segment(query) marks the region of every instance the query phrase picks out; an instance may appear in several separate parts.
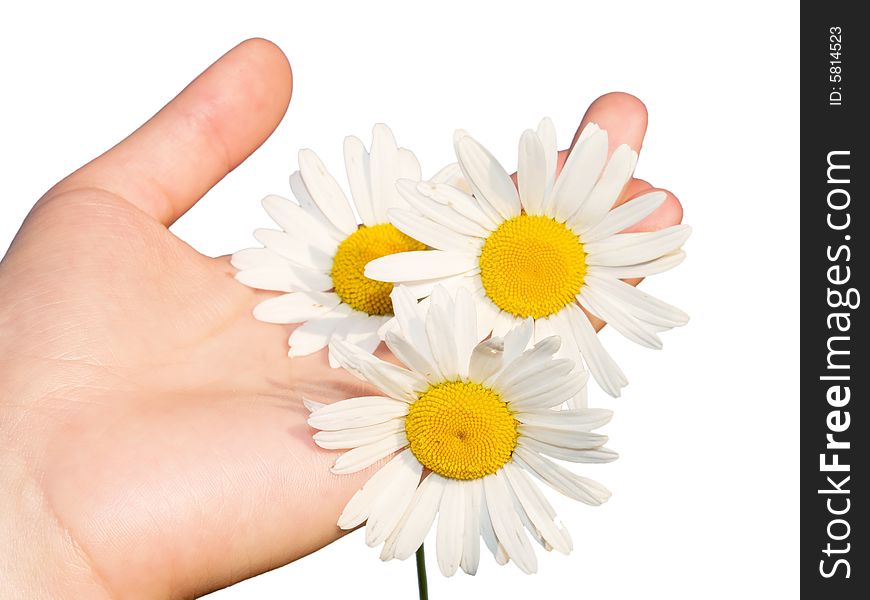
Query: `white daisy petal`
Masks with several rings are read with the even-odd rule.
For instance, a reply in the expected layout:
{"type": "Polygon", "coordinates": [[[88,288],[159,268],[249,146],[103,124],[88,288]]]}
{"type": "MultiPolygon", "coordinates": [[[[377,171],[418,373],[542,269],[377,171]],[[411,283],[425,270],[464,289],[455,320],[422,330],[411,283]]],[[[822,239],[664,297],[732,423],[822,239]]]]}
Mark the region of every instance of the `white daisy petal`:
{"type": "Polygon", "coordinates": [[[662,348],[662,341],[648,325],[629,314],[622,306],[614,302],[606,296],[587,286],[581,292],[578,299],[584,308],[610,325],[624,336],[638,344],[649,348],[658,349],[662,348]]]}
{"type": "Polygon", "coordinates": [[[476,313],[470,292],[466,289],[462,288],[456,291],[454,318],[454,329],[457,370],[459,377],[465,379],[468,375],[468,369],[471,355],[479,339],[477,333],[476,313]]]}
{"type": "Polygon", "coordinates": [[[581,234],[584,244],[594,242],[606,238],[638,223],[658,209],[664,202],[667,197],[667,193],[660,191],[653,191],[635,198],[609,211],[605,217],[596,225],[581,234]]]}
{"type": "Polygon", "coordinates": [[[390,436],[404,431],[404,419],[397,418],[386,422],[357,428],[328,431],[318,431],[313,436],[315,443],[323,449],[349,449],[372,444],[390,436]]]}
{"type": "Polygon", "coordinates": [[[495,215],[494,217],[484,210],[484,205],[473,196],[451,185],[430,182],[417,183],[416,191],[423,196],[434,201],[445,209],[449,208],[463,219],[457,219],[448,212],[442,211],[434,214],[440,217],[451,219],[450,225],[463,233],[485,237],[501,223],[502,219],[490,209],[495,215]]]}
{"type": "Polygon", "coordinates": [[[435,184],[443,184],[454,185],[463,180],[462,174],[458,163],[454,162],[447,165],[441,169],[427,181],[435,184]]]}
{"type": "Polygon", "coordinates": [[[318,317],[328,312],[340,303],[340,299],[336,294],[327,292],[293,292],[263,301],[255,307],[253,313],[255,318],[261,321],[284,324],[299,323],[318,317]]]}
{"type": "Polygon", "coordinates": [[[306,397],[303,397],[302,400],[304,406],[311,414],[327,405],[321,402],[315,401],[306,397]]]}
{"type": "Polygon", "coordinates": [[[545,117],[539,124],[536,132],[540,140],[545,157],[547,178],[546,185],[546,193],[549,193],[554,183],[558,157],[557,139],[555,127],[551,119],[545,117]]]}
{"type": "Polygon", "coordinates": [[[505,394],[508,398],[512,410],[520,411],[542,409],[555,407],[570,400],[582,392],[586,385],[587,375],[585,371],[571,370],[572,364],[564,359],[558,359],[562,365],[559,369],[548,365],[541,370],[542,375],[536,374],[525,381],[520,381],[505,389],[505,394]]]}
{"type": "Polygon", "coordinates": [[[287,260],[275,252],[267,248],[248,248],[234,253],[231,258],[231,265],[238,270],[242,270],[267,266],[276,266],[286,264],[287,260]]]}
{"type": "Polygon", "coordinates": [[[400,464],[390,476],[390,482],[386,485],[369,512],[366,527],[366,542],[371,548],[383,543],[399,522],[412,499],[420,482],[422,466],[409,450],[405,450],[392,461],[400,460],[400,464]]]}
{"type": "Polygon", "coordinates": [[[398,148],[391,130],[385,124],[376,124],[373,129],[373,139],[370,154],[370,170],[372,198],[376,214],[393,207],[403,206],[404,203],[396,190],[396,182],[399,178],[399,163],[398,148]]]}
{"type": "Polygon", "coordinates": [[[462,253],[433,250],[434,251],[415,251],[392,254],[377,259],[367,264],[364,273],[366,277],[374,280],[394,282],[415,281],[445,277],[469,271],[477,267],[477,260],[474,256],[462,253]]]}
{"type": "Polygon", "coordinates": [[[606,424],[611,420],[613,414],[611,410],[596,408],[588,408],[558,411],[543,409],[532,409],[514,412],[515,418],[522,423],[535,426],[557,428],[561,427],[568,428],[574,431],[590,431],[606,424]]]}
{"type": "Polygon", "coordinates": [[[348,181],[353,200],[363,222],[367,227],[387,222],[385,211],[376,212],[371,193],[371,184],[369,178],[370,169],[369,156],[364,144],[360,139],[354,136],[347,136],[344,141],[344,158],[348,181]]]}
{"type": "Polygon", "coordinates": [[[391,293],[391,299],[396,319],[400,327],[402,335],[426,361],[429,364],[434,366],[434,362],[428,342],[425,325],[425,314],[407,286],[401,285],[394,287],[391,293]]]}
{"type": "Polygon", "coordinates": [[[323,431],[338,431],[344,429],[360,428],[387,422],[406,416],[408,411],[408,404],[391,398],[376,396],[366,396],[353,398],[325,405],[312,412],[307,421],[310,427],[323,431]]]}
{"type": "Polygon", "coordinates": [[[587,316],[578,306],[572,304],[567,307],[566,314],[576,341],[586,364],[599,385],[611,396],[619,397],[621,388],[629,383],[625,375],[603,346],[587,316]]]}
{"type": "Polygon", "coordinates": [[[333,286],[331,277],[321,272],[294,266],[286,262],[281,265],[269,265],[242,270],[235,274],[235,279],[246,285],[257,289],[288,292],[297,291],[325,291],[331,289],[333,286]]]}
{"type": "Polygon", "coordinates": [[[572,549],[573,545],[568,531],[556,523],[556,516],[554,510],[541,492],[529,479],[522,468],[513,463],[507,463],[504,467],[504,472],[510,486],[532,524],[551,547],[564,554],[568,554],[572,549]]]}
{"type": "Polygon", "coordinates": [[[404,523],[400,523],[387,539],[384,551],[392,544],[394,557],[403,560],[414,554],[423,542],[434,520],[441,501],[447,480],[434,473],[430,473],[423,481],[417,489],[406,511],[407,519],[403,517],[404,523]]]}
{"type": "Polygon", "coordinates": [[[422,178],[420,165],[418,159],[412,151],[406,148],[398,148],[398,178],[405,179],[409,179],[418,181],[422,178]]]}
{"type": "Polygon", "coordinates": [[[498,337],[504,337],[513,327],[517,326],[520,321],[520,319],[514,315],[506,311],[500,311],[493,322],[492,329],[492,335],[498,337]]]}
{"type": "Polygon", "coordinates": [[[393,488],[393,484],[396,479],[408,477],[411,472],[417,471],[417,479],[414,483],[415,488],[420,477],[421,466],[409,449],[405,450],[396,456],[383,467],[373,474],[361,489],[357,491],[345,507],[337,523],[339,527],[346,530],[355,528],[366,520],[379,503],[385,504],[396,510],[400,517],[404,509],[393,504],[393,499],[385,496],[385,492],[393,488]]]}
{"type": "Polygon", "coordinates": [[[586,281],[588,286],[621,303],[628,313],[637,318],[656,326],[667,328],[684,325],[688,322],[689,318],[685,312],[646,293],[641,290],[618,279],[610,278],[599,275],[588,275],[586,281]]]}
{"type": "Polygon", "coordinates": [[[575,474],[570,471],[530,450],[518,446],[514,453],[514,461],[520,466],[557,491],[571,498],[590,505],[597,506],[608,500],[611,494],[604,486],[590,479],[575,474]]]}
{"type": "Polygon", "coordinates": [[[332,267],[334,248],[328,251],[329,245],[312,245],[303,240],[296,239],[282,231],[267,229],[256,229],[253,236],[268,249],[278,254],[291,263],[307,268],[318,270],[322,272],[329,272],[332,267]]]}
{"type": "Polygon", "coordinates": [[[584,249],[587,254],[586,259],[587,265],[616,266],[632,265],[654,260],[679,249],[688,238],[691,233],[691,228],[687,225],[676,225],[658,231],[633,233],[616,234],[602,240],[584,245],[584,249]]]}
{"type": "Polygon", "coordinates": [[[337,182],[328,172],[319,158],[312,150],[304,149],[299,152],[298,160],[301,175],[306,187],[320,210],[338,230],[348,235],[357,230],[357,223],[347,199],[337,182]]]}
{"type": "MultiPolygon", "coordinates": [[[[301,173],[297,170],[291,174],[289,181],[291,192],[302,210],[328,230],[331,237],[338,241],[342,240],[346,235],[335,227],[323,213],[314,201],[309,192],[302,178],[301,173]]],[[[304,226],[300,228],[303,232],[307,231],[304,226]]],[[[292,223],[296,223],[295,216],[292,223]]]]}
{"type": "Polygon", "coordinates": [[[429,381],[434,381],[440,378],[440,374],[429,360],[423,357],[414,345],[409,342],[401,335],[395,331],[387,331],[385,335],[385,339],[387,346],[397,359],[414,371],[422,375],[429,381]]]}
{"type": "Polygon", "coordinates": [[[535,321],[531,318],[527,318],[518,325],[507,332],[504,338],[504,364],[509,365],[527,349],[531,341],[534,330],[535,321]]]}
{"type": "Polygon", "coordinates": [[[557,221],[564,223],[586,202],[607,161],[608,141],[607,131],[599,130],[592,134],[584,141],[577,143],[569,155],[559,176],[556,180],[551,193],[544,206],[546,213],[552,215],[557,221]]]}
{"type": "Polygon", "coordinates": [[[503,219],[509,219],[519,215],[521,208],[518,193],[509,175],[493,156],[482,146],[472,138],[466,135],[458,140],[456,147],[460,166],[479,200],[487,203],[494,208],[503,219]]]}
{"type": "Polygon", "coordinates": [[[461,560],[464,541],[464,534],[465,514],[468,509],[464,481],[452,479],[446,479],[443,494],[439,508],[436,542],[437,561],[442,574],[447,577],[453,576],[458,568],[461,560]]]}
{"type": "Polygon", "coordinates": [[[638,278],[650,276],[668,271],[683,262],[686,256],[685,252],[679,250],[664,255],[657,259],[642,263],[632,265],[618,266],[604,266],[590,265],[587,269],[587,274],[607,276],[620,279],[638,278]]]}
{"type": "Polygon", "coordinates": [[[490,300],[483,294],[482,290],[471,292],[476,301],[478,332],[478,339],[482,339],[491,333],[494,325],[500,313],[500,309],[490,300]]]}
{"type": "Polygon", "coordinates": [[[612,154],[600,178],[586,199],[575,213],[568,220],[566,224],[579,234],[598,224],[612,208],[622,191],[631,178],[638,155],[629,146],[622,144],[612,154]]]}
{"type": "Polygon", "coordinates": [[[315,319],[310,320],[302,324],[293,331],[289,338],[288,343],[290,347],[288,354],[291,358],[310,354],[319,351],[327,346],[334,331],[352,309],[344,304],[340,304],[329,312],[315,319]]]}
{"type": "Polygon", "coordinates": [[[476,572],[479,564],[480,552],[481,522],[481,508],[483,492],[481,480],[470,480],[464,483],[466,504],[465,511],[465,520],[463,526],[463,545],[460,566],[465,573],[473,576],[476,572]]]}
{"type": "Polygon", "coordinates": [[[418,374],[389,363],[376,359],[376,361],[361,363],[360,370],[367,380],[391,397],[410,402],[416,399],[419,392],[425,390],[428,386],[427,382],[418,374]]]}
{"type": "Polygon", "coordinates": [[[548,172],[546,159],[541,141],[537,134],[531,130],[527,130],[522,135],[519,146],[517,176],[519,193],[522,205],[528,215],[542,215],[543,203],[546,192],[548,172]]]}
{"type": "Polygon", "coordinates": [[[503,358],[504,344],[502,338],[491,338],[480,343],[474,348],[469,361],[468,374],[469,378],[473,381],[485,381],[500,371],[503,364],[502,360],[503,358]]]}
{"type": "Polygon", "coordinates": [[[485,544],[500,565],[506,564],[508,558],[493,529],[486,500],[483,496],[483,486],[482,479],[471,480],[480,487],[481,494],[480,511],[480,534],[485,544]]]}
{"type": "Polygon", "coordinates": [[[458,378],[459,370],[456,342],[454,328],[454,303],[445,289],[439,286],[434,289],[426,320],[426,330],[431,350],[435,361],[444,379],[450,381],[458,378]]]}
{"type": "Polygon", "coordinates": [[[478,254],[483,243],[482,239],[464,235],[410,210],[394,208],[388,211],[388,217],[390,222],[401,231],[407,235],[433,248],[461,253],[478,254]]]}
{"type": "MultiPolygon", "coordinates": [[[[576,340],[569,322],[567,311],[563,309],[556,313],[550,316],[547,320],[554,331],[558,331],[562,339],[562,343],[559,349],[554,356],[557,358],[565,358],[572,361],[577,371],[585,371],[578,344],[576,340]]],[[[580,408],[586,406],[586,386],[584,385],[576,397],[568,399],[568,408],[580,408]]]]}
{"type": "Polygon", "coordinates": [[[523,525],[514,508],[503,472],[498,472],[483,478],[485,497],[493,529],[499,541],[505,548],[509,556],[523,572],[529,574],[537,571],[537,562],[534,551],[525,533],[523,525]]]}
{"type": "Polygon", "coordinates": [[[406,447],[408,443],[404,430],[388,435],[373,443],[354,448],[341,455],[336,461],[331,470],[334,474],[347,474],[357,472],[406,447]]]}
{"type": "Polygon", "coordinates": [[[583,432],[574,430],[566,424],[559,426],[544,426],[524,424],[519,425],[518,430],[523,440],[532,439],[568,449],[589,449],[602,447],[608,440],[608,436],[591,432],[583,432]]]}
{"type": "Polygon", "coordinates": [[[532,437],[523,437],[518,442],[518,447],[522,447],[540,454],[544,454],[557,459],[567,461],[578,463],[605,463],[614,461],[618,458],[618,454],[610,449],[604,447],[588,449],[575,449],[553,444],[549,444],[532,437]]]}
{"type": "MultiPolygon", "coordinates": [[[[451,206],[439,201],[441,194],[436,199],[434,189],[440,189],[428,182],[416,182],[412,180],[402,179],[397,182],[397,189],[399,193],[409,206],[417,211],[424,217],[463,235],[470,236],[482,239],[490,232],[476,221],[466,216],[451,206]]],[[[452,190],[450,196],[465,196],[458,190],[452,190]]],[[[440,186],[445,188],[450,186],[440,186]]]]}
{"type": "Polygon", "coordinates": [[[312,214],[290,200],[277,195],[268,195],[261,201],[264,208],[269,215],[285,232],[290,233],[291,237],[299,238],[308,243],[320,247],[326,252],[333,251],[343,238],[343,234],[330,223],[312,214]]]}
{"type": "MultiPolygon", "coordinates": [[[[561,344],[559,336],[552,336],[540,342],[529,349],[522,352],[508,363],[506,359],[503,371],[493,380],[493,385],[497,387],[504,387],[509,386],[516,381],[522,380],[546,365],[551,365],[565,363],[566,361],[559,362],[550,360],[561,344]]],[[[509,339],[505,338],[505,354],[509,351],[508,343],[509,339]]]]}

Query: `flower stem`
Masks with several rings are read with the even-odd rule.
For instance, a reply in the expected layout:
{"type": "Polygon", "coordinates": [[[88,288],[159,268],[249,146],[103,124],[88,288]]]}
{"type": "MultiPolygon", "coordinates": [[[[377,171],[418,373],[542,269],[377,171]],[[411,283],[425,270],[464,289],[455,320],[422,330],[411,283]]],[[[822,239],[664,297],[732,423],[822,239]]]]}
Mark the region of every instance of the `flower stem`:
{"type": "Polygon", "coordinates": [[[417,577],[419,593],[419,600],[428,600],[428,589],[425,562],[424,548],[422,544],[421,545],[415,554],[417,571],[417,577]]]}

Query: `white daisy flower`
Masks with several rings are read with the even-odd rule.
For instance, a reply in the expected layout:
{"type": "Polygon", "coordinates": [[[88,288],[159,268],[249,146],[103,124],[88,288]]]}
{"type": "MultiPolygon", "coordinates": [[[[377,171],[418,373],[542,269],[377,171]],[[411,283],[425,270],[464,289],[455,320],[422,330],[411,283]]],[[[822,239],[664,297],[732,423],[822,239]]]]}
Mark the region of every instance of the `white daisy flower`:
{"type": "MultiPolygon", "coordinates": [[[[326,347],[331,339],[348,339],[366,350],[374,350],[379,343],[378,329],[393,316],[390,294],[393,285],[364,277],[364,266],[373,259],[397,252],[421,250],[426,247],[388,222],[387,210],[408,205],[396,191],[396,180],[420,181],[421,167],[412,151],[398,147],[391,131],[386,125],[378,124],[373,129],[373,139],[370,153],[358,138],[349,135],[344,142],[345,167],[353,203],[363,223],[360,227],[344,192],[312,150],[304,149],[298,153],[299,170],[290,177],[291,190],[298,203],[275,195],[264,197],[263,205],[269,215],[283,230],[259,229],[253,234],[264,247],[243,250],[233,254],[232,263],[239,271],[235,278],[250,287],[286,293],[261,303],[254,309],[254,316],[261,321],[283,324],[301,323],[289,337],[290,357],[306,355],[326,347]]],[[[435,176],[431,181],[457,183],[458,167],[451,165],[435,176]]]]}
{"type": "Polygon", "coordinates": [[[355,473],[397,452],[349,501],[337,523],[342,529],[351,529],[366,521],[366,542],[371,546],[383,544],[381,559],[407,558],[419,548],[438,514],[436,545],[439,568],[448,577],[459,568],[472,575],[478,570],[480,537],[501,565],[511,559],[527,574],[537,570],[536,556],[525,530],[546,549],[569,553],[572,541],[530,474],[567,496],[590,505],[600,505],[611,496],[606,488],[553,462],[545,456],[578,463],[598,463],[613,461],[618,455],[603,446],[608,437],[591,431],[610,421],[611,411],[600,409],[553,410],[586,385],[585,372],[575,370],[570,360],[553,358],[560,345],[558,336],[547,337],[526,350],[533,331],[530,319],[498,337],[477,343],[477,316],[470,292],[460,288],[453,299],[443,286],[434,287],[428,309],[401,285],[392,294],[398,326],[386,332],[386,345],[408,368],[385,362],[347,342],[333,341],[330,348],[344,368],[383,391],[383,395],[354,398],[327,405],[306,400],[316,444],[327,449],[349,449],[335,461],[334,474],[355,473]],[[421,482],[424,468],[430,473],[421,482]]]}
{"type": "MultiPolygon", "coordinates": [[[[662,191],[643,194],[616,208],[612,208],[633,173],[638,155],[626,144],[617,148],[608,161],[608,133],[592,123],[585,128],[556,179],[557,144],[552,121],[544,119],[536,131],[528,130],[521,136],[516,187],[507,172],[487,150],[462,131],[454,136],[459,164],[473,196],[445,184],[399,181],[398,189],[411,207],[389,210],[390,221],[400,230],[434,249],[429,251],[412,251],[376,259],[365,268],[367,278],[410,285],[419,298],[427,296],[435,283],[469,288],[475,300],[481,332],[499,336],[523,319],[533,317],[535,342],[555,332],[564,338],[560,355],[579,363],[581,357],[601,387],[615,397],[627,383],[625,375],[603,347],[583,309],[605,321],[627,338],[647,347],[661,348],[658,332],[687,323],[688,315],[622,281],[627,278],[644,277],[668,270],[684,260],[680,248],[691,232],[687,225],[676,225],[656,232],[620,233],[656,210],[667,197],[662,191]]],[[[582,405],[583,397],[571,401],[582,405]]]]}

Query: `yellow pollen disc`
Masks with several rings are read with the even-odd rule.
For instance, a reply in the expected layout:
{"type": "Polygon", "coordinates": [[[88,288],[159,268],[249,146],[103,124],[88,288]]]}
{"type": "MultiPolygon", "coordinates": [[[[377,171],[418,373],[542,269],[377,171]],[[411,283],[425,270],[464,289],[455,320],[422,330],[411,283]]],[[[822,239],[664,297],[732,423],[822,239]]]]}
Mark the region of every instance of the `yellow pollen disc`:
{"type": "Polygon", "coordinates": [[[480,257],[481,278],[486,295],[501,309],[519,317],[545,317],[556,313],[574,300],[582,287],[586,271],[585,252],[578,236],[563,224],[545,216],[522,214],[502,223],[485,241],[480,257]]]}
{"type": "Polygon", "coordinates": [[[464,480],[475,479],[497,472],[510,458],[517,442],[517,422],[499,394],[481,384],[459,381],[434,384],[411,404],[404,424],[411,451],[424,467],[444,477],[464,480]]]}
{"type": "Polygon", "coordinates": [[[385,316],[394,314],[390,297],[393,283],[375,281],[365,277],[363,273],[367,263],[383,256],[408,251],[425,250],[426,246],[401,232],[391,224],[379,224],[370,227],[362,226],[343,241],[339,245],[333,261],[331,275],[335,292],[343,302],[355,309],[371,315],[385,316]]]}

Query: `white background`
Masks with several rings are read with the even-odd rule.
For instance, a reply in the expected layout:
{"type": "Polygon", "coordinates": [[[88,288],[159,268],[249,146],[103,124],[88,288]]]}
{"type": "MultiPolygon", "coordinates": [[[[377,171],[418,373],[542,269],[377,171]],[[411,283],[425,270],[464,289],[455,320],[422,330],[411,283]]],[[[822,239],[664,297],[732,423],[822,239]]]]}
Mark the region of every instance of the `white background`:
{"type": "MultiPolygon", "coordinates": [[[[258,200],[267,193],[288,194],[287,178],[299,147],[314,147],[329,166],[340,173],[341,139],[352,132],[368,142],[371,124],[384,120],[421,159],[426,176],[450,160],[452,129],[465,127],[513,169],[519,133],[547,114],[555,120],[562,143],[568,142],[587,105],[604,91],[623,90],[639,96],[648,106],[651,121],[636,175],[676,192],[695,231],[686,248],[690,258],[678,269],[643,286],[690,312],[690,325],[664,334],[664,351],[643,350],[609,331],[602,333],[632,381],[619,401],[595,394],[590,402],[617,409],[606,431],[622,457],[616,463],[584,469],[614,490],[613,500],[598,510],[561,500],[555,505],[576,539],[573,555],[541,555],[539,575],[525,576],[512,566],[499,568],[487,554],[477,577],[442,578],[433,560],[429,567],[433,599],[554,597],[797,598],[798,554],[798,206],[798,15],[796,3],[731,1],[720,11],[697,2],[493,3],[332,3],[246,2],[195,4],[149,0],[138,8],[117,1],[89,9],[35,4],[5,10],[0,26],[0,160],[4,178],[0,206],[0,252],[4,252],[32,203],[55,181],[119,140],[157,110],[204,67],[245,37],[264,36],[282,46],[294,68],[294,96],[287,116],[273,137],[173,227],[177,234],[207,255],[223,254],[252,244],[251,230],[268,223],[258,200]]],[[[214,594],[213,598],[412,598],[416,595],[413,562],[383,564],[357,533],[303,560],[214,594]]]]}

